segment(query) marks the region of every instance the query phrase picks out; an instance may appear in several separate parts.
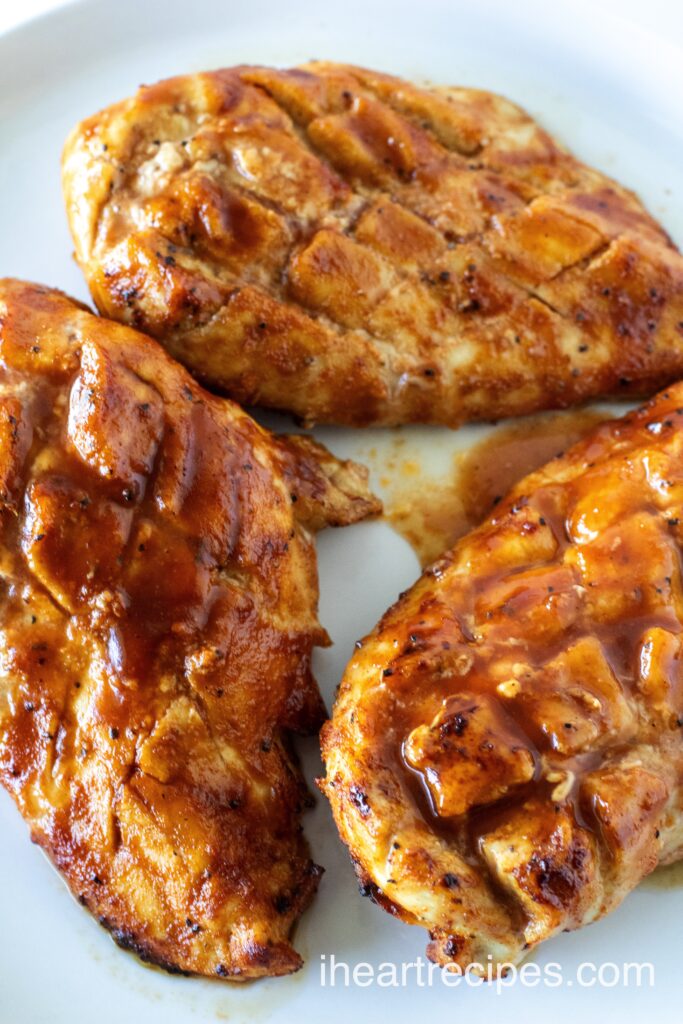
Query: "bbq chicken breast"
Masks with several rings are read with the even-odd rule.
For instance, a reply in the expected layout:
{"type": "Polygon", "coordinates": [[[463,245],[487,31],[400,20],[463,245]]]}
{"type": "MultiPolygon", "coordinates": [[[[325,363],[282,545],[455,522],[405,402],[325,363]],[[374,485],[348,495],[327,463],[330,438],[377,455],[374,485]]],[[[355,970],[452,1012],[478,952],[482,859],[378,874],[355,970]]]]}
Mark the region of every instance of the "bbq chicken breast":
{"type": "Polygon", "coordinates": [[[70,136],[63,155],[63,186],[76,255],[101,313],[147,331],[205,382],[239,400],[291,411],[303,420],[356,425],[431,422],[451,425],[571,405],[600,395],[646,396],[683,373],[683,261],[674,246],[633,194],[571,156],[521,109],[497,95],[465,88],[421,88],[380,73],[342,65],[316,63],[289,71],[244,67],[174,78],[149,87],[81,123],[70,136]]]}
{"type": "Polygon", "coordinates": [[[126,327],[102,320],[57,291],[6,279],[0,283],[0,492],[2,591],[0,602],[0,777],[39,843],[79,898],[123,946],[170,970],[242,979],[292,972],[302,963],[287,937],[315,890],[320,870],[312,863],[299,821],[307,792],[289,745],[290,732],[314,732],[325,712],[310,670],[311,648],[327,641],[317,619],[317,578],[313,534],[323,526],[350,523],[378,510],[359,467],[338,461],[311,440],[271,436],[231,402],[207,394],[151,340],[126,327]]]}
{"type": "Polygon", "coordinates": [[[578,928],[611,911],[655,866],[683,857],[683,581],[680,568],[683,537],[683,384],[678,384],[635,413],[598,427],[577,445],[519,483],[488,519],[430,567],[358,647],[345,673],[331,723],[324,726],[325,791],[365,892],[393,914],[430,932],[429,957],[441,964],[503,965],[519,961],[525,952],[561,930],[578,928]]]}

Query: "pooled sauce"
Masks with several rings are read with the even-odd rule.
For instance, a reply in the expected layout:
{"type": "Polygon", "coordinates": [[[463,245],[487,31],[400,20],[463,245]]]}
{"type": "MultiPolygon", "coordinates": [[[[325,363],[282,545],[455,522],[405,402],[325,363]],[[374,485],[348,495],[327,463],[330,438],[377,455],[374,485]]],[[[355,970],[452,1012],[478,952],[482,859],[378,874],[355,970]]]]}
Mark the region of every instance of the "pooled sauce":
{"type": "Polygon", "coordinates": [[[500,427],[466,452],[455,453],[451,475],[441,480],[423,477],[417,464],[407,461],[403,466],[404,478],[399,484],[392,478],[385,499],[385,520],[413,546],[423,568],[453,545],[458,539],[481,522],[518,481],[573,445],[607,417],[605,413],[592,410],[579,410],[525,418],[513,424],[500,427]]]}

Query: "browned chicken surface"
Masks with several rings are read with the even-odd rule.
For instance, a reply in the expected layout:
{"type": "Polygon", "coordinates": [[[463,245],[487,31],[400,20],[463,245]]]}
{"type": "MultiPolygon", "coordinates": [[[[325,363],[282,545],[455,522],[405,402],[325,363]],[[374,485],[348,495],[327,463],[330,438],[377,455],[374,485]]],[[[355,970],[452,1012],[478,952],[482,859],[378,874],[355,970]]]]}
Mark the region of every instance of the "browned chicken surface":
{"type": "Polygon", "coordinates": [[[45,850],[77,896],[123,945],[167,969],[238,978],[288,973],[302,964],[287,937],[315,890],[320,870],[311,860],[298,818],[308,796],[289,743],[290,732],[315,732],[325,712],[310,669],[311,648],[328,640],[317,619],[317,575],[313,535],[321,526],[347,524],[377,510],[359,466],[340,462],[311,440],[271,436],[231,402],[208,395],[151,340],[128,328],[102,320],[57,291],[5,279],[0,284],[0,494],[2,591],[0,601],[0,778],[26,820],[34,840],[45,850]]]}
{"type": "Polygon", "coordinates": [[[587,925],[615,907],[655,866],[683,857],[683,576],[683,384],[677,384],[635,413],[600,426],[567,452],[520,482],[487,520],[431,566],[358,647],[345,673],[332,720],[324,728],[325,790],[365,891],[393,914],[430,930],[429,957],[442,964],[500,964],[519,961],[526,951],[559,931],[587,925]]]}
{"type": "Polygon", "coordinates": [[[100,312],[148,331],[203,380],[241,401],[288,410],[305,420],[357,425],[417,422],[460,423],[571,405],[600,395],[646,396],[683,373],[683,259],[633,193],[575,159],[521,109],[497,95],[466,88],[420,88],[383,74],[348,66],[318,63],[288,71],[244,67],[174,78],[147,88],[79,124],[67,142],[63,163],[64,193],[77,256],[100,312]]]}

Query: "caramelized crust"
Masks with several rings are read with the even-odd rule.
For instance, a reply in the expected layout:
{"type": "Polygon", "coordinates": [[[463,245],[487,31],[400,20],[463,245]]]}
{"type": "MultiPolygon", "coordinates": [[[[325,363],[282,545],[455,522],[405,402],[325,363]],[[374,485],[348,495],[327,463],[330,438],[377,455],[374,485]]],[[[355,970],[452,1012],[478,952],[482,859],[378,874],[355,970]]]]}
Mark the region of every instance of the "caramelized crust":
{"type": "Polygon", "coordinates": [[[580,927],[609,912],[649,871],[683,856],[683,580],[680,567],[683,536],[683,384],[677,384],[631,415],[600,426],[574,447],[519,483],[488,519],[427,570],[362,643],[346,669],[332,719],[323,729],[324,783],[341,836],[349,848],[364,890],[396,915],[430,930],[429,954],[436,962],[487,965],[518,961],[527,949],[560,931],[580,927]]]}
{"type": "Polygon", "coordinates": [[[311,648],[328,640],[317,619],[317,580],[313,530],[355,521],[378,509],[359,466],[340,462],[309,440],[271,436],[232,403],[207,394],[152,341],[129,328],[103,321],[60,293],[8,279],[0,282],[0,501],[2,594],[0,602],[0,778],[40,843],[78,897],[124,946],[170,970],[242,978],[288,973],[302,964],[287,936],[316,889],[320,869],[311,861],[298,816],[309,798],[288,741],[290,731],[315,732],[325,711],[310,669],[311,648]]]}
{"type": "Polygon", "coordinates": [[[288,410],[304,420],[358,425],[412,422],[458,423],[566,406],[603,395],[644,396],[683,374],[683,261],[671,242],[632,193],[576,160],[516,105],[490,93],[460,88],[421,89],[389,76],[349,66],[318,63],[289,71],[244,67],[174,78],[150,87],[79,124],[66,144],[63,162],[64,193],[77,256],[101,313],[148,331],[203,380],[241,401],[288,410]]]}

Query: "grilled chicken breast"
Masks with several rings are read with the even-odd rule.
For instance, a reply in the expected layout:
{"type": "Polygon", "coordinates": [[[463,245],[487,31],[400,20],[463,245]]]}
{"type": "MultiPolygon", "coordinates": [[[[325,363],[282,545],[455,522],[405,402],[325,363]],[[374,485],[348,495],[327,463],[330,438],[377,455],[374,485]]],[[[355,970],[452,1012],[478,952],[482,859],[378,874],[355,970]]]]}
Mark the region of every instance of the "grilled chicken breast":
{"type": "Polygon", "coordinates": [[[327,639],[317,620],[317,579],[313,532],[326,525],[344,525],[377,510],[359,466],[340,462],[309,439],[270,436],[234,404],[207,394],[148,337],[98,318],[59,292],[5,279],[0,284],[0,483],[2,591],[0,602],[0,778],[41,845],[79,898],[125,947],[170,970],[242,978],[291,972],[302,964],[287,936],[316,889],[319,870],[311,861],[298,816],[308,797],[289,744],[290,732],[315,732],[325,711],[310,671],[311,648],[327,639]]]}
{"type": "Polygon", "coordinates": [[[458,423],[566,406],[602,395],[646,396],[683,373],[683,260],[634,195],[570,155],[517,106],[491,93],[461,88],[422,89],[384,74],[320,62],[289,71],[244,67],[169,79],[80,123],[65,146],[62,181],[76,253],[100,312],[153,334],[200,379],[242,401],[288,410],[305,421],[361,425],[413,422],[458,423]]]}
{"type": "Polygon", "coordinates": [[[331,722],[323,728],[323,747],[327,773],[323,786],[365,892],[393,914],[430,930],[429,957],[441,964],[502,965],[519,961],[527,950],[560,931],[586,925],[610,911],[657,865],[683,857],[683,580],[680,567],[683,536],[683,384],[677,384],[638,411],[601,426],[564,454],[519,483],[488,519],[427,570],[361,643],[346,671],[331,722]]]}

